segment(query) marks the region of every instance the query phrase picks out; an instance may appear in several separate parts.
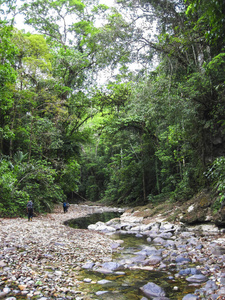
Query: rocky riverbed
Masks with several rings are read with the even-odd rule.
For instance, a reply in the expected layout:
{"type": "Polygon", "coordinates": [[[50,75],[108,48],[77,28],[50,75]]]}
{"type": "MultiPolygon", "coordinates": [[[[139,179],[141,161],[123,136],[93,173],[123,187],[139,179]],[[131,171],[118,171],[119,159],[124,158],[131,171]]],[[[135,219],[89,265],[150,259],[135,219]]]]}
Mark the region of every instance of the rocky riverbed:
{"type": "MultiPolygon", "coordinates": [[[[103,273],[120,271],[124,269],[140,269],[152,271],[160,271],[168,273],[168,282],[174,290],[172,298],[169,298],[166,291],[161,285],[162,283],[149,282],[141,287],[140,289],[145,297],[141,298],[142,300],[153,299],[157,300],[176,299],[188,300],[207,299],[213,300],[218,299],[225,299],[225,236],[224,231],[212,224],[205,224],[189,227],[180,222],[175,224],[167,222],[160,214],[152,219],[152,221],[145,224],[143,217],[137,217],[138,213],[125,212],[121,217],[105,223],[98,222],[87,227],[92,230],[96,230],[107,234],[118,233],[122,234],[127,233],[133,234],[139,237],[145,236],[149,245],[143,245],[142,249],[129,258],[108,263],[103,263],[101,267],[93,265],[88,267],[103,273]],[[180,287],[173,284],[182,279],[186,282],[186,286],[192,287],[193,293],[179,293],[180,287]]],[[[119,249],[123,244],[119,242],[114,245],[114,249],[119,249]]]]}
{"type": "MultiPolygon", "coordinates": [[[[160,300],[173,299],[193,300],[202,299],[225,299],[225,234],[215,226],[185,227],[183,223],[175,224],[169,223],[159,216],[152,218],[151,222],[145,225],[144,219],[131,212],[125,212],[121,217],[106,223],[99,223],[89,226],[90,230],[73,229],[63,224],[67,220],[85,216],[92,213],[116,210],[112,208],[82,205],[71,205],[68,213],[64,214],[61,207],[54,213],[36,217],[30,222],[23,218],[9,219],[0,219],[0,298],[9,300],[22,299],[74,299],[79,300],[84,299],[112,299],[107,290],[107,280],[100,284],[106,284],[104,291],[100,291],[94,295],[83,292],[80,288],[82,283],[91,284],[89,278],[80,279],[79,272],[85,269],[104,274],[117,274],[121,276],[126,276],[126,269],[140,269],[166,272],[170,275],[171,286],[176,279],[182,277],[188,285],[196,286],[193,293],[184,295],[180,298],[169,298],[163,287],[158,283],[150,282],[140,288],[143,295],[142,300],[149,299],[156,299],[160,300]],[[141,251],[124,260],[112,261],[112,252],[120,252],[123,248],[123,241],[112,241],[109,235],[116,232],[131,233],[140,236],[145,236],[150,245],[144,246],[141,251]]],[[[174,289],[180,289],[173,284],[174,289]]]]}
{"type": "Polygon", "coordinates": [[[22,218],[5,219],[0,219],[0,298],[11,300],[18,299],[89,299],[79,291],[79,280],[77,280],[77,275],[82,265],[88,260],[98,263],[110,261],[111,257],[111,241],[108,237],[101,233],[85,230],[73,229],[62,224],[65,220],[81,217],[91,213],[110,210],[110,208],[82,205],[71,205],[69,209],[68,213],[64,214],[61,207],[54,213],[43,216],[34,217],[32,222],[22,218]]]}

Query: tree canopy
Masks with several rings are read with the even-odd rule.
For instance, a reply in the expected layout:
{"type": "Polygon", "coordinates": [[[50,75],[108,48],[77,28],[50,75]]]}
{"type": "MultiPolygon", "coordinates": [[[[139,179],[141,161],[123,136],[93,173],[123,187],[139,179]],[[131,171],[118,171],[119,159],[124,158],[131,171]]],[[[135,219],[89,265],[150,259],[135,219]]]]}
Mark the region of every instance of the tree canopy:
{"type": "Polygon", "coordinates": [[[175,201],[185,201],[200,190],[211,185],[213,190],[218,196],[218,201],[222,201],[224,190],[223,179],[225,175],[224,167],[225,119],[224,113],[225,97],[225,71],[224,5],[220,1],[180,0],[144,0],[138,1],[120,0],[111,8],[94,0],[31,0],[19,6],[15,1],[1,1],[0,42],[0,215],[24,215],[27,200],[32,199],[38,212],[51,210],[54,204],[64,200],[75,201],[85,199],[119,205],[138,205],[168,200],[175,201]],[[23,15],[33,32],[16,29],[16,15],[23,15]]]}

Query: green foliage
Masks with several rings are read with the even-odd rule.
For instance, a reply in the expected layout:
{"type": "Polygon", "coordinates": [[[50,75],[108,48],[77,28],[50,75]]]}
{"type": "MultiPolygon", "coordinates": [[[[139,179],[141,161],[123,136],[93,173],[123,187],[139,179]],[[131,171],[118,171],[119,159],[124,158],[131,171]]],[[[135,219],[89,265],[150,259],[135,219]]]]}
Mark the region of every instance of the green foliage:
{"type": "Polygon", "coordinates": [[[185,0],[187,1],[189,5],[187,9],[186,13],[191,16],[197,14],[198,16],[197,22],[195,24],[195,28],[197,31],[199,27],[202,28],[206,28],[205,35],[206,39],[211,43],[209,44],[214,44],[224,42],[225,35],[224,34],[224,5],[223,1],[212,0],[208,1],[204,0],[193,0],[189,1],[185,0]]]}
{"type": "Polygon", "coordinates": [[[60,185],[63,190],[65,194],[70,192],[73,191],[78,191],[78,187],[80,174],[80,166],[76,160],[74,159],[70,159],[60,175],[60,179],[59,181],[60,185]]]}
{"type": "Polygon", "coordinates": [[[220,203],[224,201],[225,199],[225,157],[224,156],[216,158],[210,167],[205,174],[212,184],[215,192],[219,195],[220,201],[220,203]]]}
{"type": "Polygon", "coordinates": [[[56,181],[56,171],[51,168],[50,164],[45,161],[32,161],[29,163],[22,161],[26,157],[20,151],[14,158],[14,164],[7,160],[1,160],[0,165],[0,171],[1,177],[0,184],[1,188],[0,197],[0,216],[14,216],[18,215],[23,216],[26,214],[26,204],[29,199],[33,201],[36,213],[49,211],[53,208],[53,204],[60,202],[65,198],[65,196],[61,188],[56,181]]]}
{"type": "MultiPolygon", "coordinates": [[[[223,159],[214,160],[224,154],[224,89],[225,75],[224,70],[225,56],[224,51],[223,8],[219,1],[191,0],[186,14],[187,3],[180,1],[167,1],[166,7],[164,0],[121,1],[118,9],[100,5],[94,0],[87,1],[73,0],[40,0],[24,3],[20,11],[25,15],[26,22],[36,30],[36,35],[14,29],[5,22],[0,21],[0,176],[0,215],[24,215],[27,199],[33,199],[36,212],[50,211],[54,204],[74,192],[92,201],[100,200],[123,205],[140,204],[168,199],[172,201],[186,200],[206,184],[204,173],[209,162],[215,160],[207,176],[215,183],[216,189],[223,201],[223,159]],[[110,81],[100,88],[97,75],[100,70],[118,72],[110,81]],[[129,64],[137,60],[141,72],[132,72],[129,64]],[[156,37],[149,35],[156,29],[156,37]],[[151,71],[156,60],[158,65],[151,71]]],[[[15,12],[14,1],[7,1],[7,9],[15,12]]]]}

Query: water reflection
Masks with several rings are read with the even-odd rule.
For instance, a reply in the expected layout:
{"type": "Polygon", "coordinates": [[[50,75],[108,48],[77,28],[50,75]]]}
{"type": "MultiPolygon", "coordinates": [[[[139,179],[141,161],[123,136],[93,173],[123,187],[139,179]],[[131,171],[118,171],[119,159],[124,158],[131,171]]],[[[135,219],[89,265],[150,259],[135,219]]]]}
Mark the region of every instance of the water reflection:
{"type": "Polygon", "coordinates": [[[72,219],[65,222],[64,224],[69,226],[73,228],[80,229],[87,229],[89,225],[97,223],[98,221],[105,222],[106,222],[114,218],[121,217],[119,216],[123,213],[111,211],[113,212],[111,212],[95,213],[87,216],[75,219],[72,219]]]}

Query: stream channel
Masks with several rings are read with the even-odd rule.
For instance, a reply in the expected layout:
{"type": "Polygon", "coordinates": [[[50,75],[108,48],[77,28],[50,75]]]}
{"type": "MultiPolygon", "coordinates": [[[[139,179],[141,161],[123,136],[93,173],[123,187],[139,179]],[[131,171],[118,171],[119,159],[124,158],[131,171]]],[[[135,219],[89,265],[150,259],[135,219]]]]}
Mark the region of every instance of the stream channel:
{"type": "MultiPolygon", "coordinates": [[[[182,300],[185,295],[189,293],[193,293],[197,287],[196,285],[191,285],[181,278],[176,278],[175,273],[178,272],[174,269],[169,269],[165,272],[150,270],[145,270],[136,268],[138,269],[125,269],[120,272],[115,272],[111,274],[104,274],[90,270],[81,270],[79,276],[81,281],[86,278],[93,280],[89,283],[84,282],[80,286],[80,290],[90,296],[90,299],[105,299],[109,300],[114,299],[127,300],[145,299],[139,288],[149,282],[153,282],[163,288],[166,293],[167,298],[177,300],[182,300]],[[102,280],[108,280],[109,282],[105,284],[98,284],[102,280]]],[[[113,241],[118,240],[123,240],[122,249],[112,253],[112,261],[117,262],[128,259],[135,256],[135,253],[141,250],[146,246],[151,246],[151,243],[147,242],[145,236],[137,237],[133,234],[110,234],[110,237],[113,241]]],[[[70,220],[65,223],[69,226],[78,229],[87,229],[90,224],[94,224],[99,221],[106,222],[121,215],[121,213],[115,212],[105,212],[103,213],[97,213],[81,218],[70,220]]]]}

